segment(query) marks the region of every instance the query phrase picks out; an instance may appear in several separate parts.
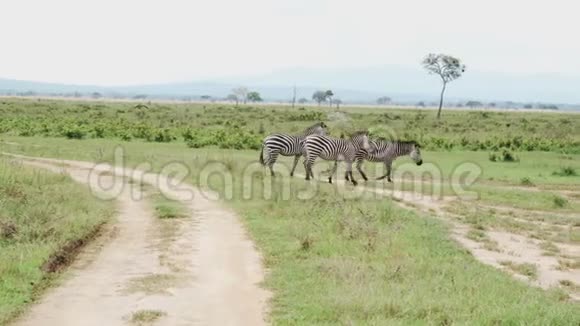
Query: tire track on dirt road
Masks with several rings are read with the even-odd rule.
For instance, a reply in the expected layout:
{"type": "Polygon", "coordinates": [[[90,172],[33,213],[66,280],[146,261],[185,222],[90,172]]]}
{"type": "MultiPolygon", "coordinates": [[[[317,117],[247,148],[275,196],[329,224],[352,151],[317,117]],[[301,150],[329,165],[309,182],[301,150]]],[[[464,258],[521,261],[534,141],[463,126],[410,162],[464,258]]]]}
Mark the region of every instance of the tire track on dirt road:
{"type": "Polygon", "coordinates": [[[105,189],[120,181],[124,189],[116,199],[119,206],[117,220],[111,224],[111,230],[91,244],[82,252],[56,288],[50,289],[14,324],[47,326],[58,325],[127,325],[133,313],[143,311],[158,311],[163,314],[154,325],[265,325],[266,308],[270,293],[259,286],[264,276],[260,256],[235,214],[207,197],[212,195],[191,186],[182,184],[170,189],[171,180],[164,176],[125,168],[87,162],[29,157],[4,153],[27,165],[68,174],[77,182],[94,186],[97,182],[105,189]],[[127,182],[128,178],[163,189],[163,193],[186,206],[192,217],[160,221],[153,216],[151,205],[145,200],[135,200],[137,182],[127,182]],[[169,238],[160,230],[162,223],[171,223],[174,230],[169,238]]]}

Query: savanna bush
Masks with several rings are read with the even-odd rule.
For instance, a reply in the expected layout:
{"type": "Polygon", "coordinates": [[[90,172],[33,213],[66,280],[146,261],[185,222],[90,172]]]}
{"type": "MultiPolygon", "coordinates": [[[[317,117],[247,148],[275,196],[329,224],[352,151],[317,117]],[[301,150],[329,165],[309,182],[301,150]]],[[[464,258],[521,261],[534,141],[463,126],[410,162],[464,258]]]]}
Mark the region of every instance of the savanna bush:
{"type": "Polygon", "coordinates": [[[566,177],[567,176],[575,176],[577,175],[576,171],[573,167],[569,166],[564,166],[566,167],[559,167],[561,168],[557,170],[552,173],[554,175],[566,177]]]}
{"type": "Polygon", "coordinates": [[[519,158],[509,150],[504,148],[501,152],[497,153],[494,152],[490,153],[488,157],[490,161],[495,162],[519,162],[519,158]]]}
{"type": "Polygon", "coordinates": [[[71,139],[82,139],[87,135],[87,131],[79,127],[74,126],[70,126],[72,127],[65,128],[62,133],[66,138],[71,139]]]}

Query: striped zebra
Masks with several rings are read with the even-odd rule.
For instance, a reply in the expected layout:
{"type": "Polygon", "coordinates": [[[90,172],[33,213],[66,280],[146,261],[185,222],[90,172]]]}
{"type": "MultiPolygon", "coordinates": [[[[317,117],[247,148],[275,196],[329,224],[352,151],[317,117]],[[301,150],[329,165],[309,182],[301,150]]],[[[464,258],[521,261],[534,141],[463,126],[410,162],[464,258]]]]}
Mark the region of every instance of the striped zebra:
{"type": "Polygon", "coordinates": [[[369,146],[368,131],[360,131],[351,135],[350,139],[334,138],[322,135],[313,135],[306,138],[305,145],[305,157],[304,164],[306,172],[306,180],[310,180],[310,177],[314,177],[312,170],[313,163],[319,157],[325,160],[331,160],[335,162],[328,179],[329,183],[332,183],[332,178],[337,169],[339,161],[346,161],[346,172],[345,176],[347,181],[351,181],[354,186],[358,185],[352,174],[352,165],[355,160],[355,155],[361,149],[372,152],[373,149],[369,146]]]}
{"type": "Polygon", "coordinates": [[[307,136],[314,135],[325,135],[327,126],[324,122],[319,122],[307,128],[299,135],[292,135],[280,133],[272,134],[266,137],[263,142],[259,159],[261,164],[269,167],[272,176],[275,176],[273,167],[279,155],[286,156],[294,156],[294,161],[290,176],[293,176],[296,167],[300,157],[304,154],[304,141],[307,136]],[[264,156],[264,151],[266,151],[267,156],[265,160],[264,156]]]}
{"type": "Polygon", "coordinates": [[[414,141],[401,141],[397,140],[393,141],[379,140],[371,140],[370,145],[373,151],[369,152],[363,149],[359,150],[356,155],[356,167],[364,180],[367,181],[368,179],[362,169],[362,164],[364,160],[372,162],[383,162],[386,169],[386,174],[376,179],[381,180],[387,178],[388,182],[392,182],[391,178],[392,162],[399,156],[409,155],[414,162],[419,166],[423,163],[420,151],[420,145],[414,141]]]}

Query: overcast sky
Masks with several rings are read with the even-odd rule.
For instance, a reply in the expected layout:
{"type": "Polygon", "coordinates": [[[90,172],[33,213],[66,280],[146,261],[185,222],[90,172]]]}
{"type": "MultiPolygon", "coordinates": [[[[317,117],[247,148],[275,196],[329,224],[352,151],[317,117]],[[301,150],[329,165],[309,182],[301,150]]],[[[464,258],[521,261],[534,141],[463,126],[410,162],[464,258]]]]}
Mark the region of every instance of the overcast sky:
{"type": "Polygon", "coordinates": [[[516,73],[541,73],[580,74],[580,21],[577,1],[493,0],[477,1],[455,0],[409,0],[401,1],[371,0],[344,1],[340,0],[213,0],[209,1],[83,0],[3,0],[0,4],[0,77],[42,81],[110,85],[208,79],[217,77],[265,73],[280,69],[296,67],[350,67],[395,64],[416,67],[427,52],[443,52],[459,56],[472,70],[516,73]]]}

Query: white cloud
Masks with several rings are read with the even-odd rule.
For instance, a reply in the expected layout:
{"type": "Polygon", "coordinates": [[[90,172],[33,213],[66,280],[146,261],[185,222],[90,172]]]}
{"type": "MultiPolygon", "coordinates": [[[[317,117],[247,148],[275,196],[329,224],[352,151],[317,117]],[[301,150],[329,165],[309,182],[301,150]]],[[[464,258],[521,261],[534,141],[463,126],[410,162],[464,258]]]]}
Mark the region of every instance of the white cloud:
{"type": "Polygon", "coordinates": [[[377,0],[344,1],[289,0],[285,1],[252,0],[172,1],[55,0],[51,1],[4,1],[0,6],[3,17],[0,21],[0,33],[3,47],[0,58],[0,77],[78,83],[120,84],[199,79],[230,75],[268,72],[277,69],[299,66],[335,67],[389,64],[416,65],[427,52],[445,52],[462,57],[470,69],[512,72],[530,72],[580,73],[580,44],[577,39],[580,23],[575,16],[578,6],[574,1],[558,0],[546,1],[499,0],[477,1],[440,0],[381,1],[377,0]]]}

